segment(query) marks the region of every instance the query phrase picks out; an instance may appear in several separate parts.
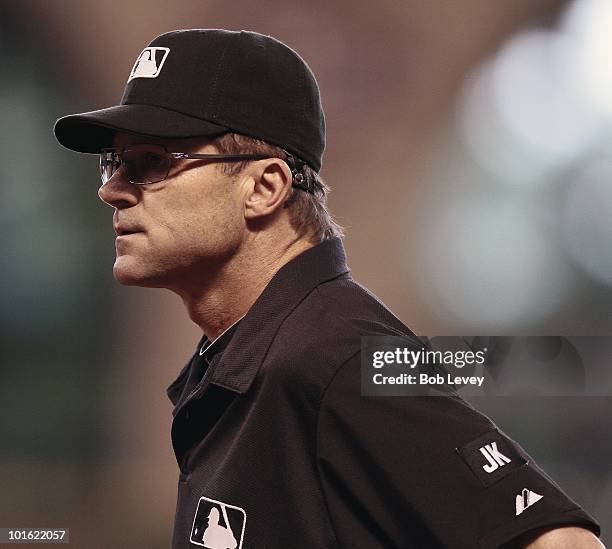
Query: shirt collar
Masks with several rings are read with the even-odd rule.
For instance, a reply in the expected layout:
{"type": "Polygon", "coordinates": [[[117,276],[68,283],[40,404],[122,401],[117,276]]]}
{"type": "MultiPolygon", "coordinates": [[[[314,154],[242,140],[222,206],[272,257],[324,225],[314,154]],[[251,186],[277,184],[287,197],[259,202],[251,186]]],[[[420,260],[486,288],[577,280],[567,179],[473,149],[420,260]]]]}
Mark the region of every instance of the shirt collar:
{"type": "Polygon", "coordinates": [[[212,375],[212,382],[238,393],[244,393],[249,389],[270,346],[283,321],[314,288],[324,282],[335,278],[349,271],[342,242],[338,236],[324,241],[305,251],[288,262],[276,273],[240,323],[234,336],[229,343],[212,375]]]}
{"type": "Polygon", "coordinates": [[[216,338],[212,342],[205,336],[201,341],[199,352],[199,356],[206,355],[207,358],[217,353],[226,347],[239,323],[245,315],[243,315],[229,326],[216,338]]]}
{"type": "MultiPolygon", "coordinates": [[[[231,338],[212,374],[211,382],[237,393],[244,393],[249,389],[274,338],[284,320],[315,287],[350,271],[346,264],[345,252],[341,238],[335,237],[320,243],[296,256],[278,270],[244,317],[232,325],[231,338]]],[[[199,350],[206,344],[208,338],[203,338],[198,345],[199,350]]],[[[215,345],[225,332],[210,345],[215,345]]],[[[179,381],[181,373],[172,386],[179,381]]]]}
{"type": "Polygon", "coordinates": [[[173,404],[177,404],[188,380],[193,362],[203,356],[206,362],[210,364],[216,354],[222,353],[231,339],[240,322],[245,317],[243,315],[227,328],[212,342],[204,334],[198,343],[195,352],[189,361],[181,371],[175,380],[170,384],[166,390],[166,394],[173,404]]]}

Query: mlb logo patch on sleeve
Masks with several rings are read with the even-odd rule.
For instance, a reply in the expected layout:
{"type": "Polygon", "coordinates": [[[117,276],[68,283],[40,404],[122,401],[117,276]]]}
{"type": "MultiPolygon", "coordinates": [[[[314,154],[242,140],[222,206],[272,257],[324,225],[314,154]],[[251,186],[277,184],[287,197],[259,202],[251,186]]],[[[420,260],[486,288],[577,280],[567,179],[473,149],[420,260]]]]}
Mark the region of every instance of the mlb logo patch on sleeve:
{"type": "Polygon", "coordinates": [[[455,449],[477,478],[486,486],[490,486],[517,469],[523,467],[528,461],[525,454],[520,447],[497,430],[493,430],[461,447],[455,449]]]}

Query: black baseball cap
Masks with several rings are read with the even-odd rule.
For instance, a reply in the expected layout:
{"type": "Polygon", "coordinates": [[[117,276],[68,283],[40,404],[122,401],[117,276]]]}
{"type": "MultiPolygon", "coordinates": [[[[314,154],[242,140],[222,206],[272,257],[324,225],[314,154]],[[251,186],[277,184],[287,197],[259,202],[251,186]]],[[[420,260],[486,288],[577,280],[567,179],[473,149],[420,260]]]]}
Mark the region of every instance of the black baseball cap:
{"type": "Polygon", "coordinates": [[[65,116],[56,121],[53,132],[61,145],[78,152],[99,153],[102,148],[112,147],[114,134],[118,131],[162,138],[182,138],[219,135],[231,131],[260,139],[283,148],[319,171],[325,144],[325,121],[317,82],[306,62],[293,50],[275,38],[250,31],[231,31],[219,29],[191,29],[172,31],[156,37],[136,59],[119,105],[95,111],[65,116]]]}

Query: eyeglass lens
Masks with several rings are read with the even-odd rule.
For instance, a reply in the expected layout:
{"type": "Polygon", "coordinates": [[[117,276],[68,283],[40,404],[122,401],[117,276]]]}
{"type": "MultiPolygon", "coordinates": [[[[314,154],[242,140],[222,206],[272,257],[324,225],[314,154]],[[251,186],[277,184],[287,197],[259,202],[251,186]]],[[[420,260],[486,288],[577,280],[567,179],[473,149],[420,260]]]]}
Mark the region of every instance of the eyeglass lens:
{"type": "Polygon", "coordinates": [[[170,166],[170,157],[167,152],[162,146],[144,144],[142,145],[135,145],[121,151],[113,150],[103,150],[100,157],[100,168],[102,183],[106,183],[120,167],[123,167],[125,177],[133,183],[142,184],[158,182],[163,180],[167,177],[170,166]]]}

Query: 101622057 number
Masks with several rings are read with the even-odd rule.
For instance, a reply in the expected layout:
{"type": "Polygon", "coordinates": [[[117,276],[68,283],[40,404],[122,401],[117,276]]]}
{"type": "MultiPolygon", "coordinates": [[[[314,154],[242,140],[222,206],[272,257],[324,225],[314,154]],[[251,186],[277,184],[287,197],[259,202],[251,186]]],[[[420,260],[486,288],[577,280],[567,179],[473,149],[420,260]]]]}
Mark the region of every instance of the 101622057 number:
{"type": "Polygon", "coordinates": [[[54,541],[58,542],[67,541],[67,529],[10,529],[6,529],[6,537],[4,541],[12,542],[19,541],[32,541],[45,542],[54,541]]]}

